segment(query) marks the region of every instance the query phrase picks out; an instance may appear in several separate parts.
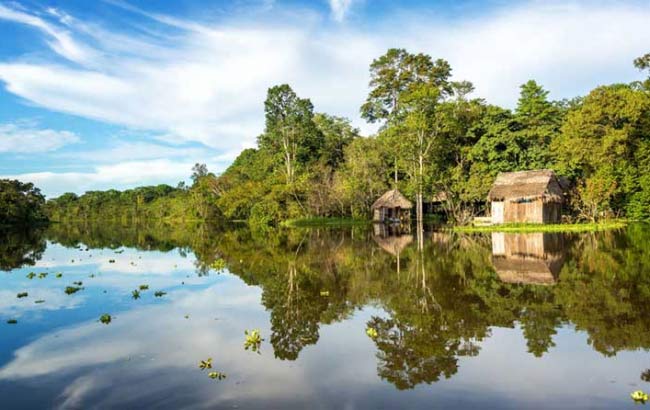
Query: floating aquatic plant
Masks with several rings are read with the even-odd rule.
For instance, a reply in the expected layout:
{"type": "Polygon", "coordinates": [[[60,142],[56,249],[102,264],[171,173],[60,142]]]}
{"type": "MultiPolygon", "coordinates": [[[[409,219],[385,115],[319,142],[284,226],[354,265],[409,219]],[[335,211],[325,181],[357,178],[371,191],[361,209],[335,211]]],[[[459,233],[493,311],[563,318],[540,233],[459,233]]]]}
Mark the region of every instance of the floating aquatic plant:
{"type": "Polygon", "coordinates": [[[648,394],[640,390],[638,390],[631,393],[631,397],[634,401],[639,402],[645,403],[648,399],[649,398],[648,394]]]}
{"type": "Polygon", "coordinates": [[[121,250],[116,251],[113,253],[117,254],[121,254],[125,251],[123,249],[121,250]]]}
{"type": "Polygon", "coordinates": [[[166,292],[162,291],[156,291],[154,294],[155,297],[161,297],[167,294],[166,292]]]}
{"type": "Polygon", "coordinates": [[[208,358],[207,360],[201,360],[199,363],[199,367],[201,370],[210,369],[212,368],[212,358],[208,358]]]}
{"type": "Polygon", "coordinates": [[[48,273],[46,272],[42,272],[40,273],[39,273],[38,277],[40,278],[38,279],[43,279],[47,277],[48,275],[48,273]]]}
{"type": "Polygon", "coordinates": [[[26,275],[27,278],[31,280],[32,279],[37,276],[36,275],[34,272],[30,272],[30,273],[26,275]]]}
{"type": "Polygon", "coordinates": [[[140,298],[140,294],[139,290],[135,289],[137,290],[132,291],[132,298],[137,300],[138,299],[140,298]]]}
{"type": "Polygon", "coordinates": [[[113,259],[109,259],[109,261],[107,262],[111,263],[115,263],[115,260],[113,259]]]}
{"type": "Polygon", "coordinates": [[[260,350],[261,344],[264,339],[261,336],[260,329],[256,329],[251,331],[245,330],[245,342],[244,344],[245,350],[251,349],[254,352],[261,353],[260,350]]]}
{"type": "Polygon", "coordinates": [[[40,299],[38,300],[37,300],[33,303],[37,304],[41,304],[45,302],[45,300],[40,299]]]}
{"type": "Polygon", "coordinates": [[[93,274],[89,275],[90,278],[94,278],[95,276],[95,274],[93,274]]]}
{"type": "Polygon", "coordinates": [[[226,376],[224,373],[220,372],[212,372],[208,373],[208,375],[211,379],[215,379],[222,380],[226,378],[226,376]]]}
{"type": "Polygon", "coordinates": [[[149,285],[140,285],[139,288],[141,290],[147,290],[149,289],[149,285]]]}
{"type": "Polygon", "coordinates": [[[378,337],[378,334],[377,330],[371,327],[369,327],[366,329],[366,333],[370,338],[374,339],[378,337]]]}
{"type": "Polygon", "coordinates": [[[56,278],[62,278],[63,274],[62,273],[58,273],[54,276],[56,276],[56,278]]]}
{"type": "Polygon", "coordinates": [[[111,315],[109,314],[104,314],[99,318],[100,322],[107,325],[107,324],[111,323],[112,319],[111,315]]]}
{"type": "Polygon", "coordinates": [[[220,258],[216,258],[211,265],[211,268],[216,271],[219,272],[223,271],[226,267],[226,263],[224,259],[220,258]]]}
{"type": "Polygon", "coordinates": [[[73,294],[77,292],[83,288],[79,287],[67,286],[65,289],[65,293],[69,295],[73,294]]]}
{"type": "Polygon", "coordinates": [[[16,319],[9,319],[8,321],[7,319],[7,324],[16,324],[18,323],[16,319]]]}
{"type": "Polygon", "coordinates": [[[75,281],[77,282],[73,282],[74,285],[81,286],[83,285],[83,282],[79,281],[75,281]]]}
{"type": "Polygon", "coordinates": [[[642,380],[646,382],[650,382],[650,369],[648,369],[641,373],[640,379],[641,377],[641,381],[642,380]]]}
{"type": "Polygon", "coordinates": [[[17,298],[23,298],[28,296],[28,293],[26,292],[22,292],[17,294],[17,298]]]}

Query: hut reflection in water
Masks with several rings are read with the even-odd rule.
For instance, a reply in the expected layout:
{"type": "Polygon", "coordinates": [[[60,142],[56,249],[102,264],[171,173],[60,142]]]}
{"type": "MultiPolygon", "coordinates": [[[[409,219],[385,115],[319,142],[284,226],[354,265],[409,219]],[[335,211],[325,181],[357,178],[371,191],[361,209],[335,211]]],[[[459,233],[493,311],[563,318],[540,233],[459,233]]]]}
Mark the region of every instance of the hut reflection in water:
{"type": "Polygon", "coordinates": [[[496,272],[502,281],[512,283],[550,285],[555,283],[565,260],[564,247],[564,239],[561,233],[510,233],[494,232],[492,236],[492,262],[496,272]]]}

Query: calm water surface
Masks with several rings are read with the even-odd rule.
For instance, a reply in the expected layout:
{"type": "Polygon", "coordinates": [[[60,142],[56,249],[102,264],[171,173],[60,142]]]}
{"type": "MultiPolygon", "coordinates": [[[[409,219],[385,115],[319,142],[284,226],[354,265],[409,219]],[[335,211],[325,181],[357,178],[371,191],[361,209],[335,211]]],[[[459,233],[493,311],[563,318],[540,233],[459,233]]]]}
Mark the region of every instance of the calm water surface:
{"type": "Polygon", "coordinates": [[[252,232],[245,228],[55,225],[42,231],[0,233],[0,405],[1,409],[88,408],[358,409],[431,408],[536,409],[595,408],[610,409],[641,408],[630,399],[631,391],[650,388],[650,226],[635,224],[621,231],[590,234],[515,234],[465,235],[427,231],[420,242],[411,233],[368,228],[252,232]],[[244,349],[244,330],[260,329],[263,339],[259,353],[244,349]],[[214,369],[199,370],[198,363],[211,356],[214,369]],[[79,292],[68,295],[64,289],[82,281],[79,292]],[[209,370],[225,373],[224,380],[208,378],[209,370]],[[142,285],[149,285],[136,300],[131,293],[142,285]],[[113,318],[107,326],[98,320],[106,312],[113,318]]]}

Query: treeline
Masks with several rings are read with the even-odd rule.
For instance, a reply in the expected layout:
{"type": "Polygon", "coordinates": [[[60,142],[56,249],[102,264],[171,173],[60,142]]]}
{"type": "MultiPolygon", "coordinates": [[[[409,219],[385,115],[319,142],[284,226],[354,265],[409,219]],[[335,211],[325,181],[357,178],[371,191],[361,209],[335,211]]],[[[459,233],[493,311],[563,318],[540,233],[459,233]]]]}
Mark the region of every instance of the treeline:
{"type": "Polygon", "coordinates": [[[117,221],[128,222],[154,220],[165,220],[173,222],[217,219],[220,215],[215,203],[215,195],[214,186],[216,179],[215,175],[208,172],[207,167],[203,164],[196,164],[193,169],[192,186],[187,186],[182,182],[175,187],[163,184],[155,186],[147,186],[121,191],[116,190],[100,191],[90,191],[80,196],[73,193],[67,193],[49,201],[45,204],[44,211],[51,221],[94,220],[117,221]]]}
{"type": "MultiPolygon", "coordinates": [[[[423,215],[423,203],[442,198],[441,208],[452,223],[466,223],[484,210],[487,193],[498,172],[549,168],[568,178],[574,186],[566,212],[575,218],[593,220],[614,216],[643,219],[650,217],[650,81],[596,87],[586,96],[570,100],[550,101],[546,90],[533,80],[522,85],[519,99],[514,110],[491,105],[481,98],[470,98],[474,87],[469,81],[451,81],[452,69],[446,61],[400,49],[390,49],[370,65],[370,92],[360,111],[363,118],[380,126],[376,136],[364,137],[346,119],[315,112],[309,99],[301,98],[286,84],[269,88],[265,105],[265,130],[257,139],[257,148],[244,150],[226,171],[217,177],[206,172],[189,188],[151,187],[122,192],[88,193],[78,198],[69,194],[48,203],[48,213],[57,217],[80,216],[102,209],[101,214],[155,217],[192,218],[217,217],[246,220],[255,225],[275,224],[285,219],[311,217],[368,217],[373,201],[389,188],[396,187],[416,202],[418,218],[423,215]],[[153,195],[143,193],[158,190],[166,192],[153,195]]],[[[642,70],[650,69],[649,54],[635,60],[635,66],[642,70]]]]}

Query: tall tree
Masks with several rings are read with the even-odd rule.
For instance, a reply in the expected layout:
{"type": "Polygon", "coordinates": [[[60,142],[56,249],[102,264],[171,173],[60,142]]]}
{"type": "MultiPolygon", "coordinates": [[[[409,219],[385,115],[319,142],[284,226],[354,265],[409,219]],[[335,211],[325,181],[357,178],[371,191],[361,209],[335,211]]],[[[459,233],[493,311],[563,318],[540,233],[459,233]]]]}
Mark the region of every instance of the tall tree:
{"type": "Polygon", "coordinates": [[[296,168],[299,163],[304,163],[313,158],[322,145],[323,139],[314,122],[313,106],[310,100],[299,98],[289,85],[283,84],[269,89],[265,103],[266,128],[264,133],[258,139],[258,143],[261,149],[267,149],[281,155],[284,165],[287,185],[291,185],[295,181],[296,168]]]}
{"type": "Polygon", "coordinates": [[[452,93],[449,81],[451,74],[451,67],[447,61],[439,59],[434,62],[429,55],[421,54],[412,54],[403,49],[391,48],[384,55],[374,60],[370,67],[370,80],[369,85],[371,89],[366,101],[361,108],[361,116],[369,122],[389,121],[398,115],[400,108],[400,95],[416,84],[427,83],[436,86],[443,95],[452,93]]]}

